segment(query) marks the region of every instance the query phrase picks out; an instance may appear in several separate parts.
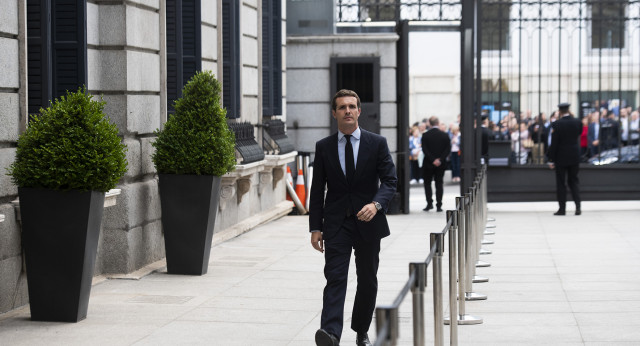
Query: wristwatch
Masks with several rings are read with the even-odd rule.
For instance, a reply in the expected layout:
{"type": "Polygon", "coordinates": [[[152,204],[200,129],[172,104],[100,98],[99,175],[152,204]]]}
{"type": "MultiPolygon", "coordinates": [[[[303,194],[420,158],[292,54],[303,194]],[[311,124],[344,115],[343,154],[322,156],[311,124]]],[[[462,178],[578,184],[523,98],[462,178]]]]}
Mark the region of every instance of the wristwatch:
{"type": "Polygon", "coordinates": [[[382,207],[380,203],[376,201],[372,201],[372,202],[376,208],[378,212],[379,211],[382,210],[382,207]]]}

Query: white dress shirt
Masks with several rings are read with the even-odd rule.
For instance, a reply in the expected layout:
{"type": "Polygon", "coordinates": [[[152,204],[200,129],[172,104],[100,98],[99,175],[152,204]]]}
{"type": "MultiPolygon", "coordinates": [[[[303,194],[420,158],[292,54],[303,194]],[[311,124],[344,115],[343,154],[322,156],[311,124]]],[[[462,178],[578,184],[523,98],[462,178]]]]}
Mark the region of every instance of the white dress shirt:
{"type": "MultiPolygon", "coordinates": [[[[344,174],[346,177],[345,154],[345,146],[347,142],[345,136],[342,132],[338,131],[338,152],[340,164],[344,174]]],[[[358,151],[359,150],[361,131],[359,127],[351,134],[352,136],[350,140],[353,149],[354,159],[354,167],[357,167],[358,151]]]]}

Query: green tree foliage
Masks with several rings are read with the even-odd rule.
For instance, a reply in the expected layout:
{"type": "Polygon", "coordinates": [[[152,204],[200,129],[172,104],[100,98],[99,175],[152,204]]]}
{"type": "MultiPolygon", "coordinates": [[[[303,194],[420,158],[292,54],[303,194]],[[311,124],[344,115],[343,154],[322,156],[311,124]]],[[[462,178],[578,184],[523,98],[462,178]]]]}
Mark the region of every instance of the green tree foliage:
{"type": "Polygon", "coordinates": [[[220,98],[221,86],[211,71],[196,73],[184,87],[182,97],[175,101],[175,114],[166,122],[163,130],[156,130],[157,139],[153,144],[156,150],[152,157],[158,173],[176,174],[214,175],[220,176],[234,169],[236,161],[235,156],[235,136],[228,128],[226,120],[226,110],[222,108],[220,98]]]}
{"type": "Polygon", "coordinates": [[[127,169],[127,162],[125,157],[126,147],[118,136],[118,128],[106,118],[103,110],[106,102],[93,100],[91,95],[87,93],[85,88],[79,88],[77,92],[69,92],[54,101],[50,107],[40,110],[40,114],[32,118],[26,131],[19,137],[15,162],[7,169],[14,183],[21,187],[43,188],[65,190],[92,190],[105,192],[114,188],[127,169]]]}

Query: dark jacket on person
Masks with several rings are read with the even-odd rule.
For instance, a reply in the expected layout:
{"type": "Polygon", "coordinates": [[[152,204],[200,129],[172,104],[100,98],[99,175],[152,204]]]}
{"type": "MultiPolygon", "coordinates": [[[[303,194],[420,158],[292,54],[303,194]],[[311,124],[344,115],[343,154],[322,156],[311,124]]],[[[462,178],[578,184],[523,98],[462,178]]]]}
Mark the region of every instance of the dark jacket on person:
{"type": "Polygon", "coordinates": [[[451,151],[451,142],[448,134],[434,127],[424,133],[422,137],[422,149],[425,157],[424,158],[423,165],[433,166],[433,162],[437,158],[439,158],[442,164],[440,167],[445,169],[445,162],[451,151]]]}
{"type": "Polygon", "coordinates": [[[323,232],[323,239],[327,240],[333,238],[340,228],[345,218],[348,213],[357,213],[365,205],[375,201],[381,204],[383,211],[377,213],[371,221],[365,222],[356,219],[358,230],[364,239],[380,239],[389,235],[390,231],[385,213],[396,190],[397,180],[395,168],[385,138],[379,135],[367,131],[361,128],[361,136],[354,176],[351,184],[348,184],[340,163],[338,151],[338,134],[336,133],[317,142],[316,145],[312,183],[310,192],[309,231],[319,230],[323,232]]]}
{"type": "Polygon", "coordinates": [[[491,130],[486,127],[483,126],[481,129],[481,156],[487,158],[488,158],[489,144],[489,140],[492,135],[492,134],[491,130]]]}
{"type": "Polygon", "coordinates": [[[582,123],[578,120],[569,115],[565,115],[551,125],[552,129],[551,138],[551,144],[548,151],[548,160],[558,166],[570,166],[580,164],[580,146],[579,139],[582,132],[582,123]]]}

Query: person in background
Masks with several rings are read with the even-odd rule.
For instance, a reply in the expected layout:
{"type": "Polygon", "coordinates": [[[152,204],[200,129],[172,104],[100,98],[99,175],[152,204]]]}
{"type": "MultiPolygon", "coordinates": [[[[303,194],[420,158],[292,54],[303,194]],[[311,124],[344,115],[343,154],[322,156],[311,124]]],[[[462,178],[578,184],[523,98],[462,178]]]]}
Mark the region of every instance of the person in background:
{"type": "Polygon", "coordinates": [[[425,193],[427,202],[427,206],[422,210],[427,211],[433,209],[433,201],[431,183],[433,179],[435,181],[436,199],[436,205],[438,213],[442,211],[443,184],[443,178],[446,167],[446,158],[450,155],[451,143],[448,135],[439,129],[439,120],[436,116],[432,116],[429,121],[431,127],[423,134],[422,141],[422,149],[424,154],[423,171],[425,193]]]}
{"type": "Polygon", "coordinates": [[[452,176],[452,182],[460,182],[460,135],[459,126],[456,124],[450,124],[451,140],[451,152],[450,157],[452,176]]]}
{"type": "Polygon", "coordinates": [[[580,155],[579,138],[582,132],[582,123],[577,119],[573,118],[570,112],[568,103],[562,103],[558,105],[560,117],[552,126],[552,141],[548,151],[549,167],[555,170],[557,199],[559,204],[559,209],[554,215],[566,215],[566,188],[565,181],[567,181],[576,207],[575,214],[581,216],[581,204],[578,175],[580,160],[580,155]]]}
{"type": "MultiPolygon", "coordinates": [[[[489,160],[489,140],[491,139],[493,132],[489,128],[489,118],[487,113],[481,115],[481,122],[482,120],[481,127],[481,159],[483,160],[482,164],[488,164],[489,160]]],[[[460,179],[457,180],[460,181],[460,179]]]]}
{"type": "Polygon", "coordinates": [[[581,120],[582,127],[582,131],[580,137],[580,146],[581,150],[580,152],[581,162],[587,162],[588,158],[589,158],[588,153],[589,155],[588,140],[588,117],[584,116],[581,120]]]}
{"type": "Polygon", "coordinates": [[[625,107],[620,110],[620,117],[619,121],[620,125],[620,134],[622,146],[627,146],[629,142],[629,124],[628,109],[625,107]]]}
{"type": "Polygon", "coordinates": [[[631,114],[630,124],[629,125],[630,137],[631,145],[638,145],[640,141],[640,115],[639,111],[633,111],[631,114]]]}
{"type": "Polygon", "coordinates": [[[548,147],[548,137],[550,128],[546,118],[546,114],[542,112],[529,127],[529,133],[533,141],[534,145],[532,149],[532,155],[533,163],[538,164],[543,164],[545,160],[545,154],[548,147]]]}
{"type": "Polygon", "coordinates": [[[600,139],[599,141],[600,135],[600,115],[598,111],[596,111],[591,114],[590,119],[590,123],[588,126],[588,135],[587,135],[589,151],[589,157],[593,157],[598,155],[600,151],[600,139]]]}
{"type": "Polygon", "coordinates": [[[411,134],[409,138],[410,164],[410,171],[411,177],[410,184],[417,184],[420,179],[422,179],[421,168],[418,160],[421,149],[421,135],[420,130],[418,126],[414,126],[411,130],[411,134]]]}
{"type": "Polygon", "coordinates": [[[531,148],[532,147],[526,143],[532,143],[529,137],[529,133],[527,129],[527,124],[521,122],[519,126],[517,123],[511,126],[513,130],[511,134],[512,148],[513,153],[515,154],[516,160],[519,164],[526,164],[531,148]]]}

